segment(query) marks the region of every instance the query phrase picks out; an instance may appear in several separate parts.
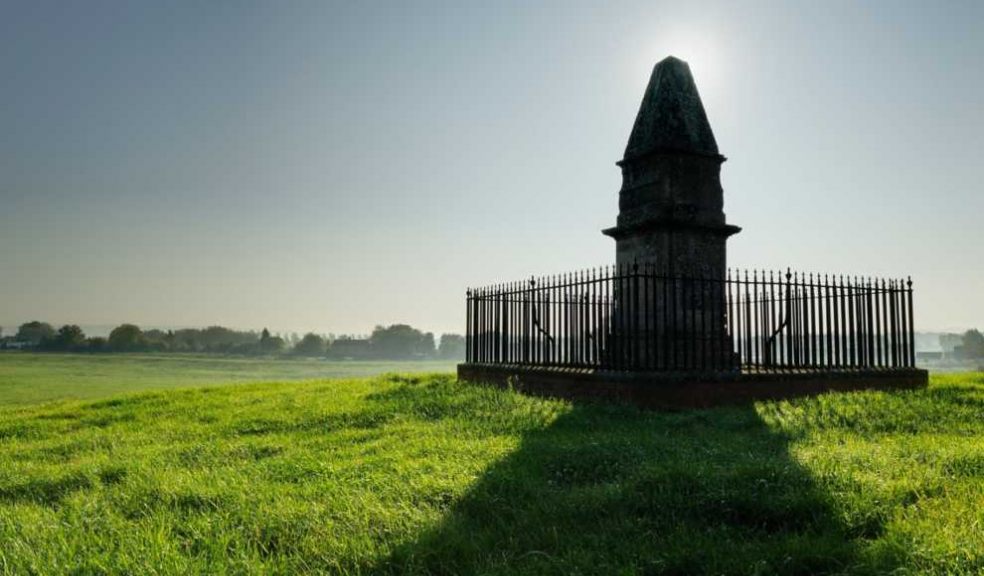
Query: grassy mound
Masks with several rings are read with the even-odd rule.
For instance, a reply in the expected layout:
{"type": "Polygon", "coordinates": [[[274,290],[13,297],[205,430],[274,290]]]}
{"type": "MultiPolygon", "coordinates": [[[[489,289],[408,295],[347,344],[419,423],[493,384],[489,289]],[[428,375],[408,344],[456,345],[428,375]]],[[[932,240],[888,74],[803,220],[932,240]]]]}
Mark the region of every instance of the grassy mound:
{"type": "Polygon", "coordinates": [[[334,573],[719,574],[918,573],[979,574],[984,565],[984,376],[936,377],[928,390],[897,393],[851,393],[744,407],[660,414],[611,405],[574,405],[459,383],[445,375],[244,385],[124,396],[96,402],[73,402],[0,410],[0,572],[13,574],[334,573]]]}

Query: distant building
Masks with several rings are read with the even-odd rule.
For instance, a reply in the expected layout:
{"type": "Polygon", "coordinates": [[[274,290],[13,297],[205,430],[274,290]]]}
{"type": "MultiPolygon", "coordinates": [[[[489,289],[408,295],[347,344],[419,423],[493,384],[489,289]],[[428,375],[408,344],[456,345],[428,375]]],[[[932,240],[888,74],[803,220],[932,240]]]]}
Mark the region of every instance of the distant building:
{"type": "Polygon", "coordinates": [[[940,333],[929,332],[916,334],[916,356],[918,360],[934,362],[958,362],[967,360],[963,340],[963,335],[956,333],[940,333]]]}
{"type": "Polygon", "coordinates": [[[940,349],[935,351],[916,351],[916,357],[917,361],[922,362],[938,362],[944,360],[944,354],[940,349]]]}

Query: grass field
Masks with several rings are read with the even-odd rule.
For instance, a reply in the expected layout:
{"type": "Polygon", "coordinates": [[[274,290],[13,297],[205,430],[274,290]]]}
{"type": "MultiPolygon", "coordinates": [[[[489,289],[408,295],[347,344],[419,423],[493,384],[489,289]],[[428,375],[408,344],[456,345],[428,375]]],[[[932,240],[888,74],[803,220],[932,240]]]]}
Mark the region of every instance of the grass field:
{"type": "Polygon", "coordinates": [[[122,393],[255,381],[276,381],[321,378],[350,378],[376,375],[387,372],[422,372],[453,371],[455,363],[438,361],[404,362],[327,361],[315,359],[259,359],[210,355],[147,354],[44,354],[13,352],[0,352],[0,407],[66,399],[94,399],[122,393]]]}
{"type": "MultiPolygon", "coordinates": [[[[979,574],[984,570],[984,374],[936,376],[927,391],[835,394],[793,401],[675,413],[646,412],[613,405],[570,405],[462,383],[440,374],[223,386],[118,396],[93,402],[65,401],[0,409],[0,574],[255,574],[266,573],[613,574],[979,574]]],[[[31,376],[43,387],[42,365],[31,376]]]]}

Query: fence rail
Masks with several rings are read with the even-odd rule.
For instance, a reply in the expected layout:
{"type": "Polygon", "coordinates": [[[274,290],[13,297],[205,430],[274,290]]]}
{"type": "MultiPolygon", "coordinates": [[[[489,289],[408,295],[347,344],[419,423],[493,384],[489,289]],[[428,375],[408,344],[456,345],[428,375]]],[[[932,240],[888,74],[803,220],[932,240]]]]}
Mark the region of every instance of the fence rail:
{"type": "Polygon", "coordinates": [[[621,267],[614,266],[468,290],[467,295],[467,359],[468,363],[506,364],[633,371],[769,371],[914,367],[912,279],[878,279],[770,271],[729,271],[725,277],[685,276],[664,273],[648,263],[621,267]]]}

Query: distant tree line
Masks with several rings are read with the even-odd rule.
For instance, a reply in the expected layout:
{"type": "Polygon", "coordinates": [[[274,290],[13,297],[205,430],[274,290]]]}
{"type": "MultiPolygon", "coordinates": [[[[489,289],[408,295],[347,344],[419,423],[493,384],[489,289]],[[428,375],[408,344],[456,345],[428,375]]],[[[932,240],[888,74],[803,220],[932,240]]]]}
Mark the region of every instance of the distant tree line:
{"type": "Polygon", "coordinates": [[[938,340],[940,348],[939,352],[931,350],[925,351],[917,351],[917,354],[935,354],[937,359],[976,361],[984,360],[984,335],[978,329],[973,329],[960,333],[938,333],[938,340]]]}
{"type": "Polygon", "coordinates": [[[984,335],[978,330],[975,329],[966,331],[962,336],[962,340],[960,345],[955,347],[955,351],[960,358],[971,360],[979,360],[984,359],[984,335]]]}
{"type": "Polygon", "coordinates": [[[162,330],[158,329],[143,330],[134,324],[123,324],[113,329],[107,337],[87,337],[78,325],[65,325],[58,329],[45,322],[33,321],[22,324],[15,335],[4,338],[0,328],[0,348],[29,348],[43,351],[104,353],[157,352],[228,354],[252,356],[288,356],[370,360],[463,359],[465,354],[465,339],[459,334],[442,334],[438,342],[433,333],[421,331],[408,325],[377,326],[369,337],[321,335],[315,333],[275,335],[265,328],[261,331],[239,331],[219,326],[197,329],[162,330]]]}

